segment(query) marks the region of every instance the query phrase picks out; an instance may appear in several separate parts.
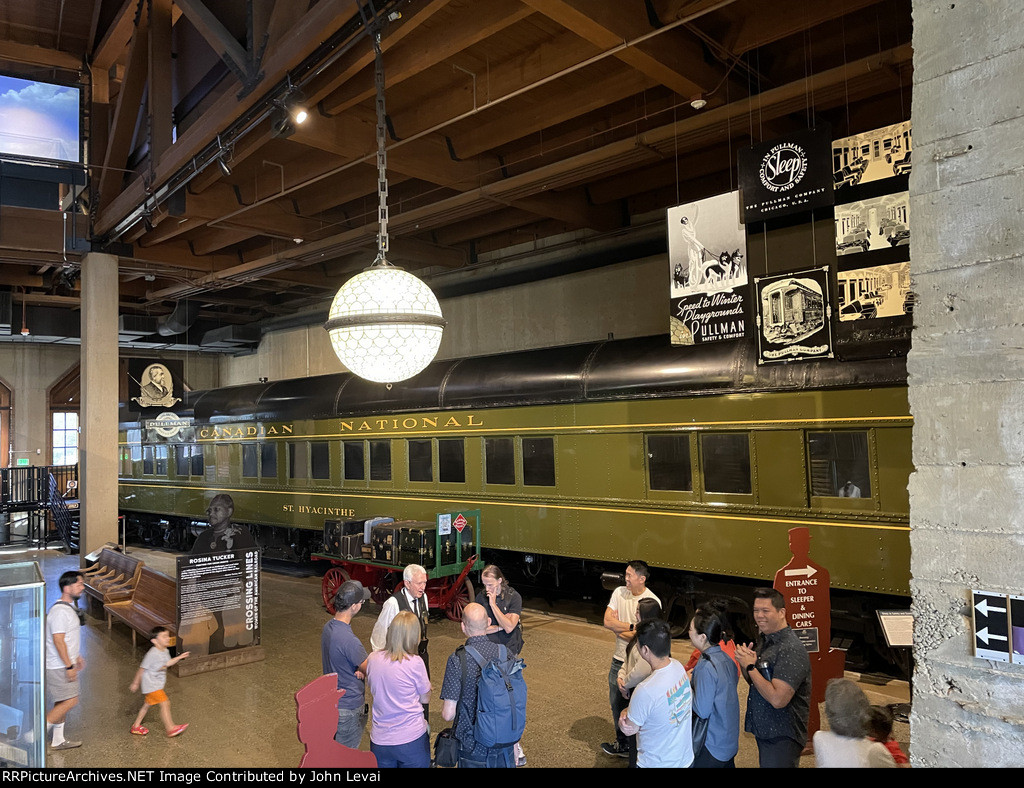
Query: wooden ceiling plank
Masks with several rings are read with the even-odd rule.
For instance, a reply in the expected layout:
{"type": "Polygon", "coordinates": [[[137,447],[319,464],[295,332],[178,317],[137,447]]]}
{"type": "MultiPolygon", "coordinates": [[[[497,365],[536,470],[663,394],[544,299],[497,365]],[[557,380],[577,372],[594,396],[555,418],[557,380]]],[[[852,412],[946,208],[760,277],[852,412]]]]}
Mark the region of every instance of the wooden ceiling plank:
{"type": "MultiPolygon", "coordinates": [[[[286,73],[307,57],[329,36],[343,25],[352,16],[354,7],[351,0],[321,0],[293,27],[288,39],[289,45],[263,59],[264,84],[273,85],[281,81],[286,73]]],[[[179,169],[187,165],[218,133],[243,112],[266,98],[254,90],[241,99],[219,102],[195,123],[182,133],[157,167],[152,187],[157,188],[179,169]]],[[[97,215],[95,225],[97,235],[102,236],[109,232],[145,200],[146,188],[141,177],[133,180],[110,204],[97,215]]],[[[235,80],[235,87],[241,84],[235,80]]]]}
{"type": "MultiPolygon", "coordinates": [[[[457,16],[445,25],[443,37],[433,37],[430,46],[424,46],[423,42],[412,37],[399,45],[390,47],[384,62],[386,86],[391,87],[434,66],[455,54],[496,34],[532,14],[533,10],[525,6],[518,0],[488,0],[468,11],[457,16]]],[[[331,117],[376,95],[372,60],[367,67],[320,102],[322,112],[331,117]]]]}
{"type": "Polygon", "coordinates": [[[173,126],[173,103],[172,70],[167,65],[172,62],[171,41],[171,0],[149,0],[150,6],[148,60],[148,89],[147,108],[149,116],[150,154],[157,163],[172,144],[173,126]]]}
{"type": "Polygon", "coordinates": [[[469,261],[469,256],[466,250],[456,248],[440,246],[436,244],[410,237],[396,237],[389,240],[389,259],[393,262],[410,262],[424,266],[438,266],[452,268],[465,266],[469,261]]]}
{"type": "Polygon", "coordinates": [[[175,0],[176,4],[200,34],[223,61],[237,74],[246,74],[249,70],[251,60],[250,55],[229,32],[208,7],[200,0],[175,0]]]}
{"type": "Polygon", "coordinates": [[[83,67],[83,61],[66,52],[34,45],[23,44],[3,39],[0,43],[0,59],[26,64],[78,71],[83,67]]]}
{"type": "MultiPolygon", "coordinates": [[[[144,5],[135,34],[132,38],[124,80],[118,97],[103,163],[99,184],[99,196],[100,210],[114,200],[124,175],[123,171],[126,165],[146,82],[148,69],[148,14],[144,5]]],[[[142,203],[141,198],[132,204],[142,203]]]]}
{"type": "Polygon", "coordinates": [[[585,228],[600,231],[610,231],[622,227],[622,215],[617,205],[609,204],[596,206],[589,203],[586,194],[582,188],[542,193],[515,200],[511,205],[544,218],[556,219],[577,228],[585,228]]]}
{"type": "Polygon", "coordinates": [[[750,4],[740,23],[723,43],[732,54],[737,56],[760,46],[781,40],[829,21],[858,11],[881,2],[881,0],[846,0],[842,3],[808,3],[803,0],[775,0],[771,4],[756,3],[750,4]]]}
{"type": "Polygon", "coordinates": [[[123,54],[126,49],[135,29],[135,17],[140,5],[145,0],[124,0],[113,21],[94,50],[90,59],[92,66],[97,69],[108,70],[123,54]]]}

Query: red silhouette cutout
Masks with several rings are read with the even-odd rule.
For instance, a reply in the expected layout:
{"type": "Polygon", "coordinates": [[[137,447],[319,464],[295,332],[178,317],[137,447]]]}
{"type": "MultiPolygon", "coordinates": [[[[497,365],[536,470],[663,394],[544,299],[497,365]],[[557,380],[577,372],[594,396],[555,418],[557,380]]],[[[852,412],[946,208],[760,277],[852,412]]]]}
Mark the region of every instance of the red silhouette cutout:
{"type": "Polygon", "coordinates": [[[307,747],[299,768],[328,768],[377,769],[376,757],[372,753],[347,747],[333,740],[338,722],[338,701],[346,691],[337,687],[337,673],[332,673],[316,678],[295,693],[298,739],[307,747]]]}

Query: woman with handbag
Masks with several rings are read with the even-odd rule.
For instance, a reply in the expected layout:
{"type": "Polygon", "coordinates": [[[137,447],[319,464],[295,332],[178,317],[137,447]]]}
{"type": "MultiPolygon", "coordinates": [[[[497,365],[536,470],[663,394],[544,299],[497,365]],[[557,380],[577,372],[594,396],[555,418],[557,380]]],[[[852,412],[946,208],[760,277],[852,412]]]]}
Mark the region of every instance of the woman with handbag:
{"type": "Polygon", "coordinates": [[[740,723],[736,665],[719,644],[725,639],[726,626],[723,612],[715,606],[709,605],[698,609],[690,624],[689,635],[692,645],[701,651],[701,656],[694,668],[692,680],[693,686],[692,720],[694,739],[693,743],[694,759],[691,768],[735,768],[734,760],[739,748],[740,723]]]}
{"type": "Polygon", "coordinates": [[[416,615],[408,611],[400,611],[388,627],[384,649],[370,653],[366,668],[366,680],[373,697],[372,721],[370,735],[371,743],[370,748],[381,768],[428,768],[431,762],[428,729],[421,704],[430,702],[431,685],[422,658],[416,654],[420,638],[420,624],[416,615]]]}

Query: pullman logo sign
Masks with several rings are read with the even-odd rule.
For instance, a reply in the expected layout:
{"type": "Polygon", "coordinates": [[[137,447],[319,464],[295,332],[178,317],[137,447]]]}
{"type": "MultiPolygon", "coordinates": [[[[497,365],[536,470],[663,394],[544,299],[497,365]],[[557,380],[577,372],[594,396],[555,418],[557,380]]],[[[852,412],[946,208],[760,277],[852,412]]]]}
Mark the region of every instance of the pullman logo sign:
{"type": "Polygon", "coordinates": [[[775,146],[763,157],[759,172],[761,183],[768,190],[774,192],[783,192],[795,188],[802,180],[807,170],[808,162],[807,152],[800,146],[790,143],[781,143],[775,146]]]}
{"type": "Polygon", "coordinates": [[[738,158],[739,179],[744,223],[749,223],[834,204],[834,191],[832,183],[831,130],[827,125],[816,129],[803,131],[740,151],[738,158]]]}

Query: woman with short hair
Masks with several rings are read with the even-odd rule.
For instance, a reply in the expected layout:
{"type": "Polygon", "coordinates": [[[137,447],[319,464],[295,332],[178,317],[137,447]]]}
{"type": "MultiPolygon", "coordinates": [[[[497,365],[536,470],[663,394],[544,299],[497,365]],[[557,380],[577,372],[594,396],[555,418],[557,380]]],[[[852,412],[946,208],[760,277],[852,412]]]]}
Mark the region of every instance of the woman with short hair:
{"type": "Polygon", "coordinates": [[[831,730],[815,732],[813,739],[816,766],[820,768],[895,768],[895,761],[884,745],[867,739],[867,726],[870,710],[870,704],[862,689],[849,679],[832,679],[827,684],[825,696],[825,713],[831,730]]]}
{"type": "Polygon", "coordinates": [[[431,759],[428,729],[421,705],[430,701],[431,685],[423,660],[416,654],[420,638],[420,625],[416,615],[408,611],[401,611],[395,616],[387,630],[385,648],[371,653],[367,659],[366,679],[373,698],[370,748],[381,768],[429,768],[431,759]]]}

